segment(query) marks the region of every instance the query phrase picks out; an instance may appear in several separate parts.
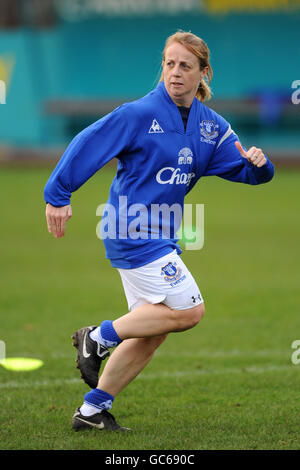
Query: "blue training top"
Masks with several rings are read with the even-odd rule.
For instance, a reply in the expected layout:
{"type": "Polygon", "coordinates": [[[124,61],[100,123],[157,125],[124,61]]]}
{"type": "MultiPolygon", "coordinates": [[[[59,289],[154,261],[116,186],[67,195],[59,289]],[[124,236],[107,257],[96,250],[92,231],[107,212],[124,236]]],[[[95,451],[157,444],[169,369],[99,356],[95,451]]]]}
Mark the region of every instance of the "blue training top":
{"type": "Polygon", "coordinates": [[[202,176],[216,175],[231,181],[256,185],[270,181],[274,174],[274,168],[270,160],[261,168],[256,167],[246,159],[242,157],[234,144],[239,139],[226,120],[194,97],[190,110],[186,130],[177,107],[168,94],[162,81],[154,90],[137,101],[126,103],[80,132],[70,143],[47,182],[44,192],[45,201],[57,207],[70,204],[71,193],[75,191],[103,166],[115,157],[118,159],[117,173],[112,183],[106,209],[102,221],[102,235],[107,257],[111,262],[112,266],[126,269],[135,268],[149,263],[175,249],[181,253],[176,234],[179,222],[169,217],[168,236],[162,235],[161,206],[183,210],[184,198],[202,176]]]}

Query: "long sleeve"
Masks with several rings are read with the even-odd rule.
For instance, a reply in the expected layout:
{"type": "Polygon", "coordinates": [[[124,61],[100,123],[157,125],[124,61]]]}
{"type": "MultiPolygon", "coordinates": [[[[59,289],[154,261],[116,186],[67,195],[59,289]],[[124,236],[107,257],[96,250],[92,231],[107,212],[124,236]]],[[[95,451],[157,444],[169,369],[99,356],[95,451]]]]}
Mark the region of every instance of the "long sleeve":
{"type": "Polygon", "coordinates": [[[233,182],[239,182],[254,185],[265,183],[271,180],[274,174],[274,168],[272,162],[265,156],[267,158],[267,162],[264,166],[259,168],[255,166],[245,158],[242,157],[235,145],[235,142],[239,140],[236,134],[232,130],[227,122],[227,129],[220,138],[213,155],[211,158],[203,176],[215,175],[233,182]]]}
{"type": "Polygon", "coordinates": [[[130,147],[130,138],[128,128],[128,120],[125,115],[123,107],[121,106],[108,115],[92,124],[77,135],[71,142],[64,153],[50,177],[44,189],[44,197],[46,202],[58,207],[70,204],[71,193],[75,191],[81,186],[104,165],[115,157],[119,157],[126,149],[130,147]]]}

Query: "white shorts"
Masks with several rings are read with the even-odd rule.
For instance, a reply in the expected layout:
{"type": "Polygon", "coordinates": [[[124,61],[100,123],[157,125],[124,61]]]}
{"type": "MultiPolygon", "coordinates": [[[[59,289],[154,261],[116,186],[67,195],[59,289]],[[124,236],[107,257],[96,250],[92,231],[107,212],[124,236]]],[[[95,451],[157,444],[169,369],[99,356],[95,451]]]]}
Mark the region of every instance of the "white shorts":
{"type": "Polygon", "coordinates": [[[129,269],[124,269],[118,268],[122,281],[128,304],[129,311],[146,303],[156,304],[157,303],[162,303],[173,309],[182,310],[192,308],[204,302],[200,291],[193,277],[175,250],[167,255],[139,268],[129,269]]]}

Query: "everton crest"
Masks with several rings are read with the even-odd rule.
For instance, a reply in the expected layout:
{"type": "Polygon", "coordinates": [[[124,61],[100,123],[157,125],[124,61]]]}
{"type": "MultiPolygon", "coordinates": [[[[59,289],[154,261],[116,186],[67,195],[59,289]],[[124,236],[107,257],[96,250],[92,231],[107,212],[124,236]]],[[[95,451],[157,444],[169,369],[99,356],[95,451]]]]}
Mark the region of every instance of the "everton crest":
{"type": "Polygon", "coordinates": [[[216,138],[219,134],[217,130],[217,128],[220,126],[214,123],[216,122],[209,120],[203,120],[200,124],[200,131],[202,136],[206,139],[210,141],[216,138]]]}
{"type": "Polygon", "coordinates": [[[161,268],[161,275],[164,275],[164,279],[168,282],[172,282],[180,278],[182,272],[181,268],[178,268],[175,263],[170,262],[161,268]]]}

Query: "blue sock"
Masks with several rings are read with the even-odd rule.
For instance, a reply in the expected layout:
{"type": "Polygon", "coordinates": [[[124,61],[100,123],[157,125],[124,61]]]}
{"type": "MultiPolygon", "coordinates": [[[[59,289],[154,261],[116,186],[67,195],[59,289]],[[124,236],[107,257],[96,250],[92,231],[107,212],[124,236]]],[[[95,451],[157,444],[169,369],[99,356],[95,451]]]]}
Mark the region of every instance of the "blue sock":
{"type": "Polygon", "coordinates": [[[110,347],[114,347],[121,343],[122,341],[119,337],[114,328],[111,321],[106,320],[102,322],[100,326],[96,328],[91,332],[89,334],[90,338],[103,346],[110,348],[110,347]]]}
{"type": "Polygon", "coordinates": [[[100,342],[102,344],[107,347],[114,347],[121,343],[122,341],[117,334],[112,324],[112,321],[106,320],[101,323],[99,332],[100,342]]]}
{"type": "Polygon", "coordinates": [[[111,409],[114,398],[113,396],[102,390],[96,388],[85,394],[84,399],[84,403],[80,410],[83,415],[88,415],[99,412],[103,410],[107,410],[111,409]]]}

